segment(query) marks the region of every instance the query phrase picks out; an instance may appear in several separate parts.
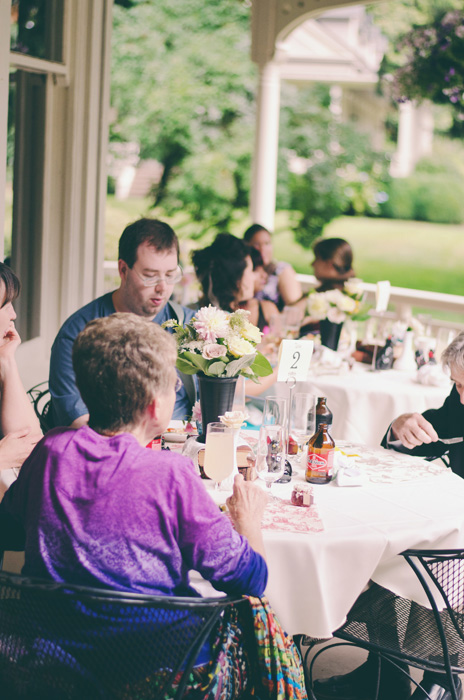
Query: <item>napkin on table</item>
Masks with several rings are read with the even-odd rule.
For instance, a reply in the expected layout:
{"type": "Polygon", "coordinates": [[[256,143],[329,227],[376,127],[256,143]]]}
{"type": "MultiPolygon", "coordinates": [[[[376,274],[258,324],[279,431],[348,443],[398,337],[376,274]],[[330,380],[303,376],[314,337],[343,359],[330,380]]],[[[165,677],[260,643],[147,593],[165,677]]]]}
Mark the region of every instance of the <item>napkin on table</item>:
{"type": "Polygon", "coordinates": [[[362,475],[359,469],[358,469],[354,458],[350,457],[340,450],[336,450],[334,458],[334,469],[336,473],[336,484],[341,487],[354,486],[361,486],[364,482],[362,475]]]}
{"type": "Polygon", "coordinates": [[[432,386],[440,386],[447,387],[450,383],[449,375],[445,373],[440,365],[427,363],[418,369],[416,376],[416,382],[422,384],[432,386]]]}

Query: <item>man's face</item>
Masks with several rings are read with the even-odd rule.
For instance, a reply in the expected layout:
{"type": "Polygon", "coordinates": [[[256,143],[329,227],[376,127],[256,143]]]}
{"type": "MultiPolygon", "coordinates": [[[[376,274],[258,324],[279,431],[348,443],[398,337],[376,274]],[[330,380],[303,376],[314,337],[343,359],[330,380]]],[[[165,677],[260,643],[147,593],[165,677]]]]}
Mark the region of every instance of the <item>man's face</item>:
{"type": "Polygon", "coordinates": [[[457,390],[460,397],[460,401],[464,406],[464,370],[458,368],[454,365],[451,365],[450,369],[451,373],[451,378],[455,385],[457,390]]]}
{"type": "Polygon", "coordinates": [[[123,304],[130,311],[140,316],[150,319],[154,318],[164,307],[172,294],[175,285],[166,281],[166,274],[174,274],[178,265],[176,249],[160,252],[145,242],[138,247],[136,261],[131,269],[124,260],[119,260],[119,271],[121,279],[120,293],[123,304]],[[145,286],[141,278],[148,279],[154,277],[153,285],[145,286]]]}

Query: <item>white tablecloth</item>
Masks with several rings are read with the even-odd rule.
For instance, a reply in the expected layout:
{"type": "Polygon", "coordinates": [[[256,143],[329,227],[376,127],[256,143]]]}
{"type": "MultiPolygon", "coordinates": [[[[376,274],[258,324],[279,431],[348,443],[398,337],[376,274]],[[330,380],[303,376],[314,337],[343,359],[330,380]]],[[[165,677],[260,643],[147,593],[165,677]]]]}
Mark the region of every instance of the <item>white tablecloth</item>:
{"type": "MultiPolygon", "coordinates": [[[[410,568],[398,554],[408,548],[464,548],[464,480],[444,468],[423,463],[422,473],[417,459],[410,458],[412,480],[402,481],[399,471],[391,470],[393,454],[400,465],[403,456],[380,449],[377,454],[379,464],[368,467],[370,476],[362,486],[341,488],[334,483],[314,486],[315,501],[324,525],[324,532],[305,534],[287,533],[265,530],[264,536],[269,572],[269,582],[266,592],[284,627],[290,634],[303,633],[319,638],[327,637],[344,622],[348,611],[371,579],[401,596],[426,604],[425,596],[410,568]],[[381,479],[383,454],[389,460],[386,473],[393,483],[371,481],[377,469],[381,479]]],[[[292,485],[273,485],[276,495],[287,496],[292,485]]],[[[405,478],[408,471],[407,462],[403,462],[405,478]]]]}
{"type": "MultiPolygon", "coordinates": [[[[414,375],[393,370],[370,372],[368,366],[357,363],[352,370],[344,374],[310,375],[307,381],[297,383],[294,392],[305,391],[327,397],[327,402],[334,415],[332,433],[335,439],[359,442],[374,446],[378,446],[390,423],[402,413],[411,412],[421,413],[427,409],[440,407],[451,389],[451,385],[443,387],[421,385],[414,381],[414,375]]],[[[289,393],[287,385],[279,382],[268,393],[286,397],[289,393]]]]}

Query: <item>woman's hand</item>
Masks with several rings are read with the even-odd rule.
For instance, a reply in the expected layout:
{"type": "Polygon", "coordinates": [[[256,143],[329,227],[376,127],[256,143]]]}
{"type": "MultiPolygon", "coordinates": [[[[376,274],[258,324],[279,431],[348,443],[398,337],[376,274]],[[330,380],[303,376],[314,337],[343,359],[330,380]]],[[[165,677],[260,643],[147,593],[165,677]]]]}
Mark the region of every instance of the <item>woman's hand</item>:
{"type": "Polygon", "coordinates": [[[36,432],[27,428],[22,430],[10,433],[0,440],[0,471],[6,469],[15,467],[17,468],[21,466],[32,450],[37,442],[43,437],[42,433],[36,432]]]}
{"type": "Polygon", "coordinates": [[[261,521],[268,499],[268,495],[255,483],[248,481],[244,481],[243,476],[239,474],[235,476],[233,492],[232,496],[227,499],[227,504],[231,518],[237,531],[248,539],[252,547],[264,557],[265,555],[261,532],[261,521]]]}
{"type": "Polygon", "coordinates": [[[0,341],[0,361],[4,358],[8,358],[12,357],[15,353],[21,342],[21,339],[16,329],[13,321],[11,321],[10,325],[4,337],[0,341]]]}

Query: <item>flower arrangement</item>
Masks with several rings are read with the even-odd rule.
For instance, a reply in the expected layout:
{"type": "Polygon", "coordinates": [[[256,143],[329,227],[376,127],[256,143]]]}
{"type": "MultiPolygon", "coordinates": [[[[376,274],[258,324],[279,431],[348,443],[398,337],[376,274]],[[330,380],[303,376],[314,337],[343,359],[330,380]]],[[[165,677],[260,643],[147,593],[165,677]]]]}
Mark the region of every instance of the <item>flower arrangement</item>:
{"type": "Polygon", "coordinates": [[[461,113],[464,107],[464,10],[455,10],[446,13],[434,22],[425,26],[414,28],[405,35],[399,47],[406,52],[406,64],[396,70],[393,80],[393,97],[400,102],[409,99],[429,99],[435,102],[452,104],[461,113]]]}
{"type": "Polygon", "coordinates": [[[343,289],[335,289],[324,292],[311,292],[308,297],[307,306],[308,315],[317,320],[322,320],[327,319],[333,323],[343,323],[348,317],[354,320],[365,320],[368,316],[369,306],[362,303],[363,297],[362,281],[358,279],[354,278],[345,282],[343,289]]]}
{"type": "Polygon", "coordinates": [[[258,328],[248,321],[249,312],[241,309],[230,314],[211,305],[199,310],[188,324],[181,325],[173,319],[162,324],[164,328],[172,328],[175,333],[178,351],[177,368],[183,373],[192,375],[200,372],[209,377],[233,377],[241,375],[256,382],[262,377],[272,374],[272,367],[268,361],[255,347],[260,343],[262,335],[258,328]]]}

